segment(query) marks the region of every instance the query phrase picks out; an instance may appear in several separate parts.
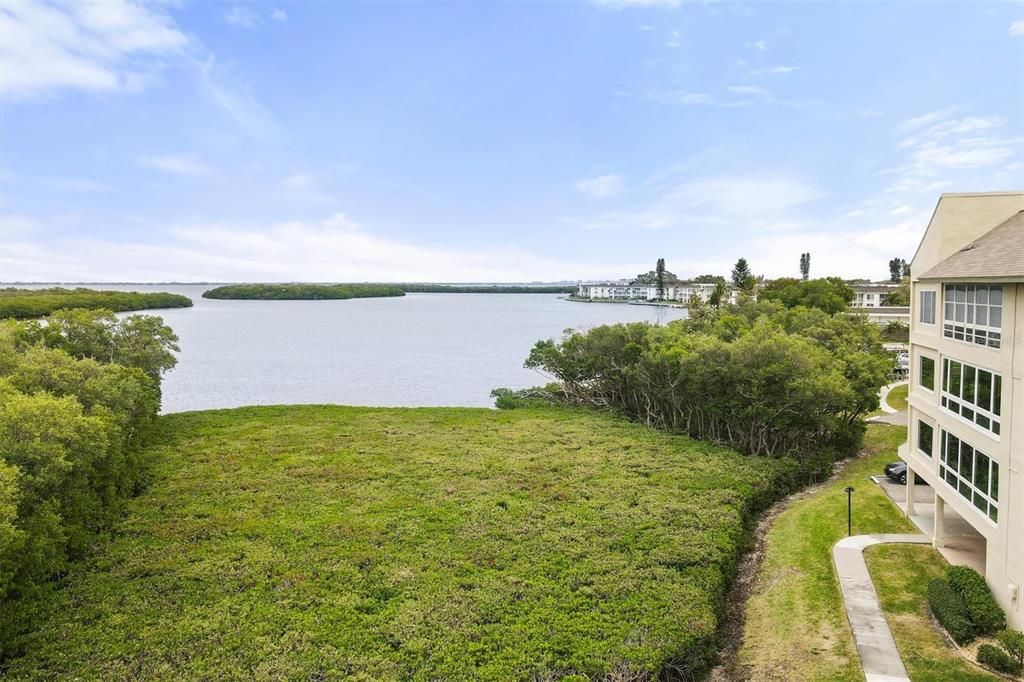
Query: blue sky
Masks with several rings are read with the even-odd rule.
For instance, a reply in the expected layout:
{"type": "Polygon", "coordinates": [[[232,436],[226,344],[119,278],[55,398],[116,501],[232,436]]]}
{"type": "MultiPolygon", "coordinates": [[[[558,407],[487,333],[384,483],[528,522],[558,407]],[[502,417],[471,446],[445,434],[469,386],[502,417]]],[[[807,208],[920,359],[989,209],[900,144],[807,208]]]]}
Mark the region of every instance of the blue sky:
{"type": "Polygon", "coordinates": [[[1024,11],[1020,3],[690,3],[667,0],[608,0],[604,2],[442,3],[44,3],[4,0],[0,19],[0,279],[46,281],[531,281],[630,276],[663,256],[676,274],[726,273],[739,255],[765,276],[797,275],[800,252],[812,252],[812,275],[884,277],[891,256],[911,257],[941,191],[1024,190],[1024,11]]]}

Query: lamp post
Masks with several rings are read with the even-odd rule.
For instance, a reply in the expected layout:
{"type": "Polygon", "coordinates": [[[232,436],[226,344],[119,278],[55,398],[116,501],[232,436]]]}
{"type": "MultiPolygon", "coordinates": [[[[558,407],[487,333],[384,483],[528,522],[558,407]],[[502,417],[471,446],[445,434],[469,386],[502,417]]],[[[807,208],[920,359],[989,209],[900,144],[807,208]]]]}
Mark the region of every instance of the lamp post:
{"type": "Polygon", "coordinates": [[[851,485],[845,488],[848,498],[848,536],[852,536],[852,493],[854,492],[854,488],[851,485]]]}

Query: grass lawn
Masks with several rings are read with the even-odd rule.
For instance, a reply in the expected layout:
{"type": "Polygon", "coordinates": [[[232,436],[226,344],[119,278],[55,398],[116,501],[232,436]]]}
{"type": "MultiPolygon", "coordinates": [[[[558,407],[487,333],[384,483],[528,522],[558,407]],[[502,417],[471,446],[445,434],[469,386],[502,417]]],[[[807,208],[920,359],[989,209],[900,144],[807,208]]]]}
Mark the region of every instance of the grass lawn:
{"type": "Polygon", "coordinates": [[[11,679],[545,679],[563,676],[650,673],[652,678],[669,666],[700,662],[714,643],[725,585],[744,540],[744,520],[751,507],[766,502],[783,465],[659,432],[603,414],[566,410],[383,409],[296,405],[161,416],[159,442],[149,449],[157,472],[150,488],[133,503],[115,534],[42,601],[37,624],[6,672],[11,679]]]}
{"type": "Polygon", "coordinates": [[[908,409],[908,400],[909,384],[903,384],[892,389],[887,396],[887,402],[890,407],[899,411],[908,409]]]}
{"type": "MultiPolygon", "coordinates": [[[[917,531],[869,476],[880,472],[884,464],[894,460],[896,447],[905,439],[905,428],[870,424],[866,440],[867,456],[852,461],[837,480],[796,500],[778,516],[768,535],[763,563],[747,607],[744,637],[737,663],[752,680],[864,680],[832,563],[831,546],[846,534],[846,495],[843,488],[851,485],[855,488],[853,534],[917,531]]],[[[928,620],[925,593],[928,580],[943,571],[947,562],[929,546],[876,546],[867,551],[868,565],[895,638],[912,680],[995,679],[965,663],[945,645],[928,620]]]]}

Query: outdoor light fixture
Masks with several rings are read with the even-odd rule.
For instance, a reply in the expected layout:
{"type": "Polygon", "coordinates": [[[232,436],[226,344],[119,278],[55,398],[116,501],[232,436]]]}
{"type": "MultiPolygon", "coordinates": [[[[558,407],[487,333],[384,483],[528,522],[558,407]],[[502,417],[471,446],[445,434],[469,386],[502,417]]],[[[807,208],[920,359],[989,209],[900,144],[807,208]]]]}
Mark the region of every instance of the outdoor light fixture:
{"type": "Polygon", "coordinates": [[[848,536],[852,536],[852,493],[854,492],[854,488],[851,485],[845,488],[848,498],[848,536]]]}

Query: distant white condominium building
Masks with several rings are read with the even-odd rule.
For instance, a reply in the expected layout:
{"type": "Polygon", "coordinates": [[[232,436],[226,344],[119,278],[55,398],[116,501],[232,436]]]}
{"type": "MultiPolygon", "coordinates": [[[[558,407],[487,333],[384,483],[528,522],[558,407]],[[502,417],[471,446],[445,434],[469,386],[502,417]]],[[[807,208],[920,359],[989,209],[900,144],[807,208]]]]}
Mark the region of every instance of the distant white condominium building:
{"type": "Polygon", "coordinates": [[[934,489],[933,539],[937,547],[974,542],[989,585],[1013,628],[1024,629],[1024,414],[1024,193],[942,194],[912,263],[912,312],[908,441],[899,452],[908,465],[907,514],[917,519],[914,498],[915,471],[934,489]],[[955,537],[946,530],[953,524],[975,533],[955,537]]]}
{"type": "Polygon", "coordinates": [[[888,307],[888,296],[895,291],[899,285],[895,283],[869,283],[865,284],[857,284],[851,285],[855,295],[849,307],[866,308],[888,307]]]}
{"type": "MultiPolygon", "coordinates": [[[[578,284],[577,297],[593,300],[624,300],[653,301],[659,298],[658,286],[632,284],[628,281],[618,281],[616,282],[586,282],[578,284]]],[[[705,303],[709,301],[716,285],[708,283],[685,283],[676,282],[666,285],[661,300],[683,303],[687,303],[695,296],[705,303]]],[[[735,303],[737,299],[737,291],[732,287],[727,287],[726,303],[735,303]]]]}

